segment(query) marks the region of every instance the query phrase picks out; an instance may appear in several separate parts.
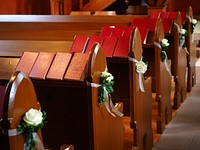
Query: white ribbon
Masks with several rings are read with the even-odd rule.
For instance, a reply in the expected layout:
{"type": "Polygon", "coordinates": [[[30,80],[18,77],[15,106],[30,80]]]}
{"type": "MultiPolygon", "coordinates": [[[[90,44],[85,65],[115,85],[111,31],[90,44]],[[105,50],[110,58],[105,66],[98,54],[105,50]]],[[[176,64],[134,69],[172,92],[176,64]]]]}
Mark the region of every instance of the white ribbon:
{"type": "Polygon", "coordinates": [[[176,25],[179,33],[180,33],[180,26],[176,23],[174,23],[175,27],[176,25]]]}
{"type": "MultiPolygon", "coordinates": [[[[38,135],[36,135],[38,134],[34,132],[33,134],[32,132],[33,139],[35,143],[36,148],[39,150],[45,150],[43,145],[38,135]]],[[[18,132],[17,129],[8,129],[8,136],[14,136],[24,133],[22,132],[18,132]]],[[[27,146],[25,142],[24,145],[24,150],[27,150],[27,146]]]]}
{"type": "MultiPolygon", "coordinates": [[[[105,87],[103,88],[104,90],[104,95],[106,98],[107,99],[104,103],[105,106],[107,111],[114,117],[116,117],[116,115],[120,116],[121,118],[124,114],[119,111],[114,105],[112,101],[111,96],[107,91],[105,87]],[[110,111],[112,110],[112,112],[110,111]],[[111,110],[110,109],[111,107],[111,110]]],[[[94,87],[97,88],[103,85],[100,84],[94,83],[92,83],[86,82],[88,86],[94,87]]]]}
{"type": "MultiPolygon", "coordinates": [[[[142,80],[142,73],[138,73],[139,77],[139,86],[141,91],[144,92],[145,92],[144,87],[142,80]]],[[[137,63],[138,61],[137,60],[133,58],[128,56],[129,61],[137,63]]]]}
{"type": "MultiPolygon", "coordinates": [[[[171,77],[171,71],[168,64],[168,59],[167,55],[165,51],[162,51],[165,55],[166,57],[164,61],[165,67],[171,77]]],[[[155,47],[156,46],[161,50],[161,45],[159,43],[155,42],[154,43],[155,47]]]]}
{"type": "Polygon", "coordinates": [[[33,134],[32,132],[33,139],[35,143],[36,148],[39,150],[45,150],[43,145],[38,135],[36,135],[38,134],[34,132],[33,134]]]}

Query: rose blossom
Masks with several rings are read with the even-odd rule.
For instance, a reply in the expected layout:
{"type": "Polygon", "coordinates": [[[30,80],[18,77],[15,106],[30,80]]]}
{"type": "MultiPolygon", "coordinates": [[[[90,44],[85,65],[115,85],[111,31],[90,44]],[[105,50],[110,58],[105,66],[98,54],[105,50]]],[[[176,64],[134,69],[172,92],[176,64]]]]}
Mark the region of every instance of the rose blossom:
{"type": "Polygon", "coordinates": [[[181,29],[180,32],[182,35],[186,34],[187,30],[183,29],[181,29]]]}
{"type": "Polygon", "coordinates": [[[140,73],[144,74],[145,73],[147,69],[147,65],[142,61],[140,61],[136,63],[136,70],[139,74],[140,73]]]}
{"type": "Polygon", "coordinates": [[[193,19],[191,20],[192,24],[197,24],[197,20],[195,19],[193,19]]]}
{"type": "Polygon", "coordinates": [[[168,40],[164,38],[163,40],[162,38],[162,46],[169,46],[168,40]]]}
{"type": "Polygon", "coordinates": [[[32,125],[36,126],[40,124],[42,122],[43,118],[42,116],[43,116],[42,112],[36,109],[31,108],[27,113],[26,111],[24,118],[23,119],[28,125],[32,125]]]}

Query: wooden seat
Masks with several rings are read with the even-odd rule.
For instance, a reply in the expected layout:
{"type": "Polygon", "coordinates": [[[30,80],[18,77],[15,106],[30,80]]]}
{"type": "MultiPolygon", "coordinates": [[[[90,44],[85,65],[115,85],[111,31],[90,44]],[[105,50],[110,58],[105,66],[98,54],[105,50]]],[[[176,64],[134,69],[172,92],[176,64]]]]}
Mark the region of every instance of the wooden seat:
{"type": "MultiPolygon", "coordinates": [[[[28,76],[22,72],[15,72],[11,78],[8,84],[6,89],[4,102],[3,107],[3,114],[1,122],[1,130],[3,134],[0,136],[1,140],[0,141],[0,145],[1,149],[9,149],[16,150],[23,149],[24,147],[24,137],[21,133],[17,133],[9,136],[10,130],[16,130],[18,124],[20,123],[21,119],[26,112],[31,108],[36,109],[41,109],[37,99],[32,81],[30,80],[28,76]]],[[[43,143],[41,132],[39,129],[38,133],[37,133],[42,143],[43,143]]],[[[68,147],[72,150],[73,150],[73,146],[69,147],[69,145],[66,147],[68,147]]]]}

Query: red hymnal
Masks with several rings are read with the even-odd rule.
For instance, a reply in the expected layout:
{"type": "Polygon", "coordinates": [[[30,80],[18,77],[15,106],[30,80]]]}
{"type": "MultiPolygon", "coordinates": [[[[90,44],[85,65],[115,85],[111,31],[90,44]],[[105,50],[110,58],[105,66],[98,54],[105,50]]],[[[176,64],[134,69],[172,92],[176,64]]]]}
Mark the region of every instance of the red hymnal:
{"type": "Polygon", "coordinates": [[[72,54],[70,53],[65,53],[57,52],[55,57],[49,70],[46,77],[48,79],[55,79],[62,80],[65,74],[65,72],[67,68],[71,58],[72,54]]]}
{"type": "Polygon", "coordinates": [[[29,75],[29,77],[33,78],[44,79],[46,78],[46,75],[48,71],[53,60],[55,54],[54,53],[40,52],[31,71],[29,75]]]}
{"type": "Polygon", "coordinates": [[[135,27],[129,26],[127,26],[124,31],[123,36],[124,37],[130,37],[132,33],[132,32],[135,27]]]}
{"type": "Polygon", "coordinates": [[[128,55],[130,45],[129,41],[130,43],[130,38],[128,37],[119,37],[118,40],[116,47],[114,52],[113,57],[127,57],[128,55]]]}
{"type": "Polygon", "coordinates": [[[170,33],[172,29],[173,21],[172,19],[164,19],[163,21],[162,19],[164,31],[166,33],[170,33]]]}
{"type": "Polygon", "coordinates": [[[76,35],[74,38],[72,45],[70,49],[70,53],[74,53],[75,52],[80,53],[84,53],[87,43],[88,39],[89,39],[88,36],[76,35]]]}
{"type": "Polygon", "coordinates": [[[103,36],[90,36],[88,43],[86,48],[85,53],[90,53],[91,49],[95,42],[98,42],[101,46],[103,41],[103,36]]]}
{"type": "Polygon", "coordinates": [[[104,26],[101,31],[100,34],[100,36],[111,36],[111,35],[113,31],[114,26],[104,26]]]}
{"type": "Polygon", "coordinates": [[[104,52],[107,58],[108,57],[112,57],[115,47],[117,43],[118,37],[105,37],[102,45],[104,52]]]}
{"type": "Polygon", "coordinates": [[[29,75],[30,72],[37,58],[38,54],[39,53],[31,52],[23,52],[23,53],[16,67],[15,71],[21,71],[28,75],[29,75]]]}
{"type": "Polygon", "coordinates": [[[86,69],[87,63],[89,58],[89,54],[75,53],[74,52],[74,56],[72,58],[68,68],[64,77],[65,80],[82,80],[82,82],[85,78],[85,74],[87,70],[86,69]]]}
{"type": "Polygon", "coordinates": [[[112,32],[111,36],[121,37],[123,35],[125,28],[126,27],[120,26],[115,26],[117,27],[113,28],[113,32],[112,32]]]}

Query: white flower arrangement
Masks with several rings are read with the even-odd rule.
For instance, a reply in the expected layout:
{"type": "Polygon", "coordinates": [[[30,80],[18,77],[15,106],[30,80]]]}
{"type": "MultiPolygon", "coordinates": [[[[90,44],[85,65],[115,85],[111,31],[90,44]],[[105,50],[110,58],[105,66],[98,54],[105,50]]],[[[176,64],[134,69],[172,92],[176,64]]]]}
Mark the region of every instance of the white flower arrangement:
{"type": "Polygon", "coordinates": [[[162,62],[165,60],[166,56],[166,51],[167,51],[170,44],[169,45],[168,39],[164,38],[161,40],[161,58],[162,62]]]}
{"type": "Polygon", "coordinates": [[[187,30],[182,28],[180,31],[180,44],[182,47],[185,41],[185,37],[187,36],[187,30]]]}
{"type": "Polygon", "coordinates": [[[161,46],[166,47],[168,47],[170,45],[168,41],[168,39],[163,38],[161,41],[161,46]]]}
{"type": "Polygon", "coordinates": [[[21,120],[20,124],[17,126],[17,130],[18,132],[22,132],[25,136],[25,149],[28,150],[34,150],[35,142],[33,136],[33,134],[37,132],[40,129],[44,127],[44,122],[46,118],[46,113],[36,109],[30,108],[25,114],[21,120]]]}
{"type": "Polygon", "coordinates": [[[197,21],[196,19],[192,19],[191,22],[191,29],[192,31],[191,32],[193,33],[196,27],[197,21]]]}
{"type": "Polygon", "coordinates": [[[147,70],[148,65],[142,61],[138,61],[137,63],[136,61],[136,72],[139,73],[144,74],[147,70]]]}
{"type": "Polygon", "coordinates": [[[101,85],[98,90],[98,102],[101,107],[102,105],[108,98],[108,94],[113,94],[112,93],[114,92],[112,85],[114,84],[114,78],[111,73],[105,71],[101,73],[100,78],[100,83],[101,85]],[[106,92],[108,93],[107,95],[106,92]]]}

